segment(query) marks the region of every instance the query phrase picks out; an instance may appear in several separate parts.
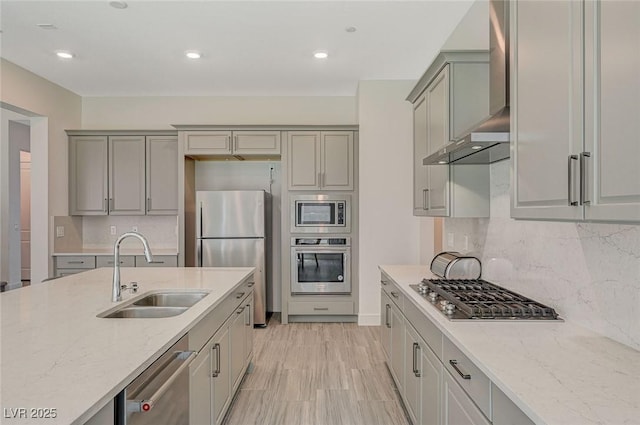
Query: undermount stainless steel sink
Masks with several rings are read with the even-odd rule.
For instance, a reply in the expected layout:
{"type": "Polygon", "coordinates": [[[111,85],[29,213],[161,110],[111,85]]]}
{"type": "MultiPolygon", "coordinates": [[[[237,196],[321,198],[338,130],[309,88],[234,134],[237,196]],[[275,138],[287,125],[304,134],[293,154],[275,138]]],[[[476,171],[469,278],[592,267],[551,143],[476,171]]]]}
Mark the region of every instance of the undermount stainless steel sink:
{"type": "Polygon", "coordinates": [[[202,291],[182,291],[161,291],[153,292],[120,306],[116,309],[111,309],[97,315],[97,317],[104,318],[162,318],[176,316],[183,313],[189,308],[208,295],[210,292],[202,291]]]}
{"type": "Polygon", "coordinates": [[[163,292],[159,293],[150,294],[134,302],[133,305],[138,306],[143,306],[162,307],[166,306],[173,307],[190,307],[192,306],[206,296],[209,292],[163,292]]]}
{"type": "Polygon", "coordinates": [[[132,306],[127,306],[111,313],[100,317],[109,318],[159,318],[176,316],[182,313],[188,309],[187,307],[154,307],[132,306]]]}

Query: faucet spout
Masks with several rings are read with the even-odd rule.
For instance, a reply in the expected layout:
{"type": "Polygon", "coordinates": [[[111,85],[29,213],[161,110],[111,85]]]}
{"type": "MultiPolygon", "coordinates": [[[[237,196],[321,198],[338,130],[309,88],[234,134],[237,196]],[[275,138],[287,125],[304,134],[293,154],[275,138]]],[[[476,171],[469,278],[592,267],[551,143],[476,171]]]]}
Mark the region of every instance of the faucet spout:
{"type": "Polygon", "coordinates": [[[136,232],[126,232],[118,237],[114,245],[114,268],[113,275],[112,298],[112,302],[118,302],[122,300],[121,294],[120,273],[120,243],[128,237],[134,237],[138,239],[142,242],[144,250],[144,254],[147,262],[152,263],[153,261],[153,256],[148,241],[143,235],[136,232]]]}

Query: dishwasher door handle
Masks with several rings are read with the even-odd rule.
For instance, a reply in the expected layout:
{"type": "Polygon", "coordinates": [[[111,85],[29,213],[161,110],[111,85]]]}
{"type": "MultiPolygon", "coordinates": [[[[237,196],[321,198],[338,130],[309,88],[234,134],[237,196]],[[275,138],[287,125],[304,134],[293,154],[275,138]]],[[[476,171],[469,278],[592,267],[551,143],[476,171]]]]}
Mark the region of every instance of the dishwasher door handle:
{"type": "Polygon", "coordinates": [[[188,368],[191,363],[197,356],[197,352],[193,351],[185,351],[176,353],[176,359],[184,359],[183,362],[167,380],[147,399],[140,401],[129,401],[133,406],[129,405],[127,410],[141,412],[147,412],[151,410],[158,401],[180,376],[184,370],[188,368]],[[186,354],[186,358],[184,358],[186,354]]]}

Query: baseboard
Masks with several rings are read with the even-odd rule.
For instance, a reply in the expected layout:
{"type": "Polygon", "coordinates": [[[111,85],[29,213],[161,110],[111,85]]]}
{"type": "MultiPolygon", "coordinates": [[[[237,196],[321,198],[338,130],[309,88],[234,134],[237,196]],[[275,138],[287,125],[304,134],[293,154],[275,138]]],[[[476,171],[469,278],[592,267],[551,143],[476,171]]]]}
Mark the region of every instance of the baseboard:
{"type": "Polygon", "coordinates": [[[358,317],[358,325],[361,326],[378,326],[382,323],[380,321],[381,319],[381,315],[379,314],[359,314],[358,317]]]}

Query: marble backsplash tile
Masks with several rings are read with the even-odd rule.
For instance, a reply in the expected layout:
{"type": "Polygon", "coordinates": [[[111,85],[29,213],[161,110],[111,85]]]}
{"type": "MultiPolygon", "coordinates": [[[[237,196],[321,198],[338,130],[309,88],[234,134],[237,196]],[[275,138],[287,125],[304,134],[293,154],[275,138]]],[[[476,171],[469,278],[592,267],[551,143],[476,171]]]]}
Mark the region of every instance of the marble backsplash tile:
{"type": "Polygon", "coordinates": [[[491,165],[491,219],[446,219],[444,226],[445,249],[470,252],[481,259],[483,266],[483,278],[523,294],[554,307],[564,319],[584,326],[640,351],[640,250],[640,226],[616,224],[553,222],[514,220],[510,218],[509,178],[509,161],[502,161],[491,165]],[[448,233],[454,233],[454,246],[446,246],[448,233]],[[464,236],[468,236],[468,250],[463,249],[464,236]]]}

